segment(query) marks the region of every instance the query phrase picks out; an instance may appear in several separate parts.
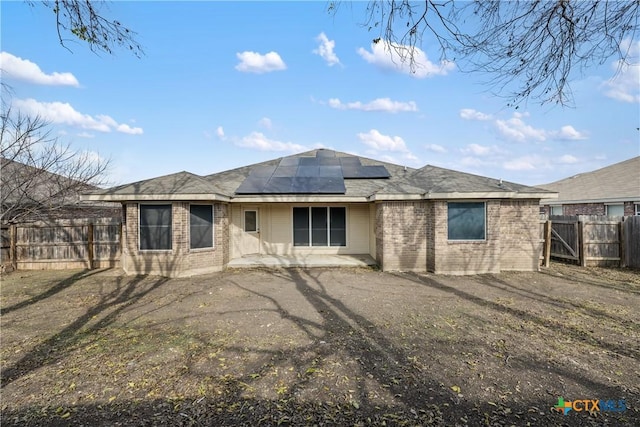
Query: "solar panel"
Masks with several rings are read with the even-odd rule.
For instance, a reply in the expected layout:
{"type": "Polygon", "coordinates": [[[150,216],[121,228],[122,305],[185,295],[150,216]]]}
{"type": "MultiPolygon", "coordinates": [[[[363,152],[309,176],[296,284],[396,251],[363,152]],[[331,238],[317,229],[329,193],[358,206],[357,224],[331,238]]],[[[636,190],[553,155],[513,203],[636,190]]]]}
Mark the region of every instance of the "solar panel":
{"type": "Polygon", "coordinates": [[[287,194],[292,192],[293,177],[272,177],[266,184],[264,188],[263,193],[274,194],[287,194]]]}
{"type": "Polygon", "coordinates": [[[339,158],[333,157],[319,157],[321,158],[317,158],[318,164],[321,166],[339,166],[341,165],[340,160],[339,158]]]}
{"type": "Polygon", "coordinates": [[[341,166],[337,165],[338,166],[321,166],[323,165],[319,166],[319,176],[322,177],[329,177],[342,178],[343,176],[342,170],[341,166]]]}
{"type": "Polygon", "coordinates": [[[280,161],[279,166],[298,166],[300,158],[296,157],[285,157],[287,158],[282,158],[280,161]]]}
{"type": "Polygon", "coordinates": [[[311,166],[318,165],[318,159],[314,157],[300,157],[299,160],[299,165],[302,166],[311,166]]]}
{"type": "Polygon", "coordinates": [[[263,192],[266,181],[267,182],[264,178],[252,176],[248,176],[241,184],[236,191],[236,193],[241,194],[259,194],[263,192]]]}
{"type": "Polygon", "coordinates": [[[298,169],[296,176],[303,177],[318,177],[319,175],[319,166],[300,166],[298,169]]]}
{"type": "Polygon", "coordinates": [[[343,194],[347,191],[341,178],[313,177],[295,177],[293,181],[292,190],[293,193],[308,194],[343,194]]]}
{"type": "Polygon", "coordinates": [[[273,173],[272,177],[291,177],[296,175],[297,173],[298,166],[278,166],[273,173]]]}
{"type": "Polygon", "coordinates": [[[346,191],[344,179],[383,178],[390,178],[388,170],[382,165],[371,165],[363,166],[359,157],[336,157],[335,151],[322,149],[317,151],[315,157],[292,157],[282,158],[277,166],[259,166],[254,168],[235,192],[239,194],[344,194],[346,191]]]}

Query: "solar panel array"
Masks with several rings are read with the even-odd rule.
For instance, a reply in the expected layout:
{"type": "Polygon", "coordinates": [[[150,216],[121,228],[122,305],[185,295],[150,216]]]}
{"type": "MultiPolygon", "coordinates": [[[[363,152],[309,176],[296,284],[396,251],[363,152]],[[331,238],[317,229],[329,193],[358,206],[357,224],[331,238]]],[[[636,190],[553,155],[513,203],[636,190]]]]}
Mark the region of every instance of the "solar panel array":
{"type": "Polygon", "coordinates": [[[236,191],[237,194],[344,194],[346,191],[344,179],[377,179],[389,178],[390,174],[383,165],[362,165],[359,157],[336,157],[335,152],[330,150],[318,150],[315,157],[291,157],[283,158],[277,166],[268,166],[254,167],[247,178],[243,182],[236,191]]]}

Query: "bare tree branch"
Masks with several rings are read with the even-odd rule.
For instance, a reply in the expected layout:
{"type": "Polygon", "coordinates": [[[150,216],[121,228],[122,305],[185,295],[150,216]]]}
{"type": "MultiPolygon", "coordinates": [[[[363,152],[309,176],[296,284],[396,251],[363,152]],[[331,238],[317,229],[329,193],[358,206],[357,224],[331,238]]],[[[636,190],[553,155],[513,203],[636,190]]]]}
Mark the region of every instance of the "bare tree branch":
{"type": "MultiPolygon", "coordinates": [[[[588,67],[601,64],[613,57],[617,59],[620,67],[628,63],[630,45],[625,40],[637,40],[639,28],[640,0],[582,0],[578,1],[562,0],[506,1],[476,0],[472,2],[447,0],[424,0],[419,2],[387,0],[369,2],[366,9],[365,22],[369,31],[375,30],[379,33],[372,41],[384,40],[386,46],[392,46],[401,61],[410,63],[413,72],[416,68],[416,49],[428,42],[436,42],[442,59],[453,59],[463,71],[483,73],[487,76],[487,83],[497,94],[508,98],[507,105],[515,105],[530,99],[542,103],[555,103],[569,106],[573,101],[569,82],[588,67]]],[[[339,2],[330,2],[329,11],[337,13],[339,2]]]]}
{"type": "MultiPolygon", "coordinates": [[[[44,0],[40,2],[46,7],[51,9],[55,15],[58,40],[62,46],[68,49],[68,43],[71,39],[64,35],[69,33],[74,37],[88,44],[92,52],[112,54],[115,47],[122,48],[132,53],[137,57],[141,57],[144,53],[142,48],[136,39],[137,34],[117,20],[107,19],[102,12],[106,5],[106,1],[84,0],[58,0],[50,1],[44,0]]],[[[28,0],[29,5],[36,6],[36,1],[28,0]]]]}
{"type": "Polygon", "coordinates": [[[40,117],[25,116],[3,105],[3,110],[0,116],[0,187],[0,222],[17,222],[21,220],[43,219],[54,216],[55,212],[71,207],[78,207],[80,193],[105,184],[104,176],[110,162],[99,158],[93,158],[89,153],[72,151],[69,145],[60,144],[57,139],[51,136],[49,124],[40,117]]]}

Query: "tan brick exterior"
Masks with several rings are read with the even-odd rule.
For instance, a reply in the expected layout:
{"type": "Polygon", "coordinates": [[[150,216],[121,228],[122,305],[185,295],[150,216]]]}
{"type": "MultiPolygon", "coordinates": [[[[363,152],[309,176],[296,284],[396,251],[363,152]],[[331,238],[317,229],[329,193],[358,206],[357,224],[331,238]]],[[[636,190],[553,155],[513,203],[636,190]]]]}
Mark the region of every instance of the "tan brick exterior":
{"type": "Polygon", "coordinates": [[[503,200],[501,204],[500,225],[500,237],[501,249],[500,270],[534,271],[538,269],[542,245],[539,218],[539,206],[537,200],[503,200]]]}
{"type": "MultiPolygon", "coordinates": [[[[464,274],[495,273],[506,270],[537,271],[541,245],[539,231],[539,200],[487,200],[486,205],[486,239],[482,241],[448,241],[448,201],[400,201],[375,203],[375,222],[375,255],[381,268],[386,271],[427,271],[443,274],[464,274]]],[[[229,260],[229,243],[230,210],[228,204],[214,203],[214,248],[191,250],[189,246],[189,202],[165,202],[172,205],[172,249],[165,251],[139,251],[139,203],[126,203],[124,211],[122,267],[127,274],[155,274],[173,277],[186,276],[221,270],[226,267],[229,260]]]]}
{"type": "Polygon", "coordinates": [[[377,205],[376,214],[376,248],[377,260],[384,270],[422,271],[426,270],[427,251],[426,246],[427,215],[427,202],[385,202],[377,205]]]}
{"type": "Polygon", "coordinates": [[[447,201],[404,202],[382,202],[377,205],[376,214],[376,238],[377,260],[383,270],[426,271],[442,274],[466,274],[495,273],[505,270],[537,271],[541,247],[539,233],[539,206],[537,200],[512,201],[488,200],[486,204],[486,239],[482,241],[448,241],[448,209],[447,201]]]}
{"type": "MultiPolygon", "coordinates": [[[[190,250],[189,237],[189,202],[165,202],[172,205],[172,249],[167,251],[139,251],[139,203],[127,203],[124,210],[123,241],[123,247],[121,263],[123,270],[128,274],[154,274],[172,277],[184,276],[222,270],[228,262],[229,253],[228,214],[228,205],[214,202],[214,248],[190,250]]],[[[165,204],[162,202],[154,202],[154,204],[165,204]]],[[[197,204],[207,204],[202,201],[197,204]]]]}

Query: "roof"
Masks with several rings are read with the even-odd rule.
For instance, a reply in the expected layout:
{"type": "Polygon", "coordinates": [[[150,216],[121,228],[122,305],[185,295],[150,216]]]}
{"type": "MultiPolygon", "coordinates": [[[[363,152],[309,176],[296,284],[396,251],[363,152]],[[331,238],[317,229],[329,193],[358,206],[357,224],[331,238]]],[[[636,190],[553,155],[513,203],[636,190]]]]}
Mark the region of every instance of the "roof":
{"type": "MultiPolygon", "coordinates": [[[[541,189],[431,166],[416,169],[332,150],[318,149],[200,177],[186,171],[107,189],[86,193],[85,199],[92,200],[127,201],[162,200],[216,200],[234,202],[308,202],[312,201],[361,202],[381,200],[431,199],[440,198],[521,198],[538,199],[544,196],[554,196],[551,192],[541,189]],[[263,173],[266,181],[280,166],[290,164],[315,163],[310,159],[321,158],[337,158],[340,164],[356,164],[355,175],[353,169],[343,169],[344,190],[327,192],[317,191],[312,187],[308,192],[292,191],[261,191],[259,184],[257,189],[244,183],[248,178],[263,173]],[[362,179],[362,173],[375,176],[362,179]]],[[[291,171],[292,177],[297,175],[291,171]]]]}
{"type": "Polygon", "coordinates": [[[543,200],[543,203],[563,204],[578,203],[599,203],[629,201],[640,201],[640,156],[639,156],[593,171],[579,174],[552,183],[540,185],[540,187],[551,191],[559,192],[558,199],[553,201],[543,200]]]}

